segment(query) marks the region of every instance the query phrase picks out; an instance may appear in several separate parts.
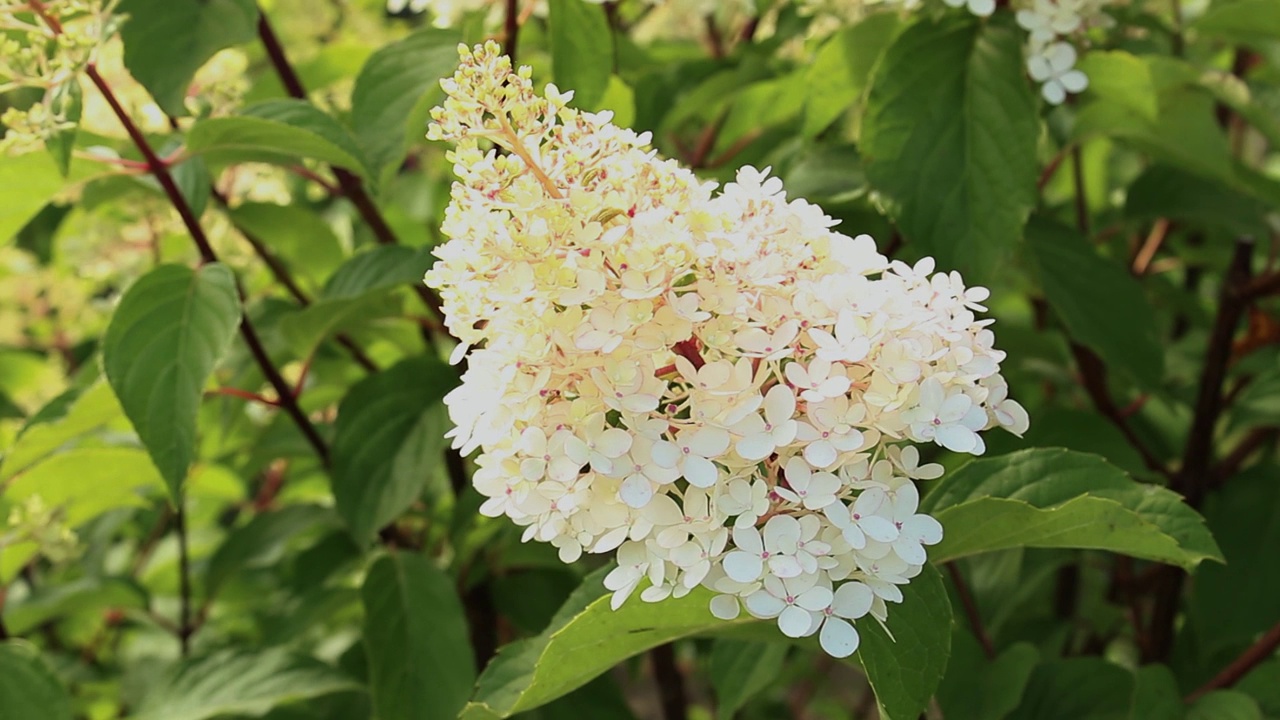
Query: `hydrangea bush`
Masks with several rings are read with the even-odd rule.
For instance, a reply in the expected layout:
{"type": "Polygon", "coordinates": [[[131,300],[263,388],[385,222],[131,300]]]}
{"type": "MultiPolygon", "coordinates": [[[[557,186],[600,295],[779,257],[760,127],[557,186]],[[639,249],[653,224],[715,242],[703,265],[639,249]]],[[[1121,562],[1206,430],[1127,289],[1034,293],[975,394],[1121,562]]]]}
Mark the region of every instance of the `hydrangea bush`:
{"type": "Polygon", "coordinates": [[[1280,716],[1273,544],[1280,498],[1276,477],[1280,184],[1280,2],[1266,0],[304,0],[0,0],[0,718],[19,720],[390,720],[804,718],[1263,718],[1280,716]]]}

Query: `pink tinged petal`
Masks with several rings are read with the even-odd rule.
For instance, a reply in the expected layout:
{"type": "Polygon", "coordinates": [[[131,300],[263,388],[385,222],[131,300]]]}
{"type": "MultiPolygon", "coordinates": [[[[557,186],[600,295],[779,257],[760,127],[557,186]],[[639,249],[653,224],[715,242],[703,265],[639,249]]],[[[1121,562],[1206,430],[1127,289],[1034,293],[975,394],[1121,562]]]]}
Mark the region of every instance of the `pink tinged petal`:
{"type": "Polygon", "coordinates": [[[633,441],[631,434],[621,428],[610,428],[599,435],[595,441],[596,451],[608,458],[616,458],[622,456],[631,448],[633,441]]]}
{"type": "Polygon", "coordinates": [[[851,382],[847,377],[841,376],[835,376],[823,381],[819,389],[822,394],[827,397],[835,397],[847,393],[851,387],[851,382]]]}
{"type": "Polygon", "coordinates": [[[765,524],[764,531],[764,547],[773,552],[779,552],[787,554],[794,553],[801,536],[801,527],[799,523],[794,517],[787,515],[776,515],[765,524]]]}
{"type": "Polygon", "coordinates": [[[776,425],[773,431],[773,439],[776,446],[780,447],[790,445],[795,439],[798,429],[798,423],[793,420],[787,420],[776,425]]]}
{"type": "Polygon", "coordinates": [[[839,454],[833,445],[826,441],[820,440],[811,443],[805,447],[803,454],[804,458],[815,468],[825,468],[829,467],[836,462],[839,454]]]}
{"type": "Polygon", "coordinates": [[[689,455],[684,458],[681,468],[683,477],[696,487],[705,488],[713,486],[717,481],[719,472],[715,465],[705,458],[694,455],[689,455]]]}
{"type": "Polygon", "coordinates": [[[864,516],[858,521],[858,525],[869,538],[878,542],[891,542],[898,538],[899,532],[895,524],[889,520],[877,515],[872,516],[864,516]]]}
{"type": "Polygon", "coordinates": [[[713,388],[721,386],[728,382],[732,374],[733,368],[732,364],[725,360],[705,364],[697,373],[697,382],[702,385],[708,388],[713,388]]]}
{"type": "Polygon", "coordinates": [[[811,386],[811,382],[808,374],[799,362],[792,362],[785,366],[784,373],[788,381],[794,386],[798,388],[806,388],[811,386]]]}
{"type": "Polygon", "coordinates": [[[641,413],[650,412],[656,409],[660,403],[660,398],[655,395],[636,393],[626,395],[620,400],[620,404],[623,409],[629,412],[641,413]]]}
{"type": "Polygon", "coordinates": [[[772,455],[776,447],[772,434],[766,433],[761,433],[746,436],[736,444],[737,453],[745,460],[754,461],[762,460],[772,455]]]}
{"type": "Polygon", "coordinates": [[[710,427],[704,427],[696,432],[692,437],[688,439],[687,444],[691,451],[705,458],[717,457],[727,450],[731,441],[729,433],[723,429],[710,427]]]}
{"type": "Polygon", "coordinates": [[[850,623],[835,617],[828,617],[823,624],[819,637],[820,644],[824,651],[836,658],[844,658],[853,654],[859,648],[860,638],[858,632],[850,623]]]}
{"type": "Polygon", "coordinates": [[[777,577],[787,579],[800,576],[803,572],[803,568],[800,563],[794,556],[788,555],[774,555],[769,558],[768,563],[770,573],[777,577]]]}
{"type": "Polygon", "coordinates": [[[793,638],[803,637],[812,625],[812,619],[809,611],[794,605],[785,608],[778,616],[778,625],[783,634],[793,638]]]}
{"type": "Polygon", "coordinates": [[[633,474],[622,482],[619,488],[619,496],[622,501],[632,508],[642,508],[649,503],[653,496],[653,488],[648,478],[640,474],[633,474]]]}
{"type": "Polygon", "coordinates": [[[731,595],[719,595],[710,600],[710,609],[713,615],[718,618],[724,620],[731,620],[736,619],[739,615],[741,610],[739,602],[737,598],[731,595]]]}
{"type": "Polygon", "coordinates": [[[758,580],[763,572],[763,562],[758,554],[740,551],[735,551],[727,554],[722,562],[726,575],[737,582],[748,583],[758,580]]]}
{"type": "Polygon", "coordinates": [[[860,582],[848,582],[836,589],[832,603],[833,611],[839,616],[850,619],[856,619],[862,617],[868,613],[876,596],[871,588],[860,582]]]}
{"type": "Polygon", "coordinates": [[[820,612],[827,609],[831,604],[833,600],[833,594],[831,590],[822,586],[816,586],[801,594],[796,600],[796,604],[805,609],[815,612],[820,612]]]}
{"type": "Polygon", "coordinates": [[[808,465],[799,457],[792,456],[787,462],[784,468],[784,472],[787,483],[792,487],[801,490],[807,489],[812,472],[808,465]]]}
{"type": "Polygon", "coordinates": [[[921,514],[913,516],[903,524],[902,533],[916,539],[924,545],[933,545],[939,543],[943,537],[943,529],[941,525],[936,519],[928,515],[921,514]]]}
{"type": "Polygon", "coordinates": [[[779,485],[773,490],[782,498],[787,501],[795,503],[800,503],[804,501],[797,493],[785,487],[779,485]]]}
{"type": "Polygon", "coordinates": [[[977,445],[977,435],[970,429],[960,425],[941,425],[937,430],[935,436],[937,443],[951,451],[961,453],[970,453],[977,445]]]}
{"type": "Polygon", "coordinates": [[[770,424],[777,425],[792,418],[796,409],[796,399],[790,389],[783,385],[776,385],[766,393],[764,401],[765,415],[770,424]]]}
{"type": "Polygon", "coordinates": [[[749,614],[755,617],[764,619],[776,617],[787,607],[785,602],[764,590],[759,590],[743,598],[743,602],[749,614]]]}
{"type": "Polygon", "coordinates": [[[650,456],[654,463],[665,468],[676,468],[681,457],[681,451],[679,447],[673,443],[664,440],[654,444],[650,452],[650,456]]]}

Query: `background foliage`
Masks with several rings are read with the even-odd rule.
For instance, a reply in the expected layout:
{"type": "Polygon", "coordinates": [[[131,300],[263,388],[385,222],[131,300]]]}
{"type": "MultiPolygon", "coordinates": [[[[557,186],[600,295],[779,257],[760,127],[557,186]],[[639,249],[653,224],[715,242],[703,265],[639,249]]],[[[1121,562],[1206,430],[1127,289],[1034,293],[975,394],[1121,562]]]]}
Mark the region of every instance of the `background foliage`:
{"type": "MultiPolygon", "coordinates": [[[[776,1],[680,16],[676,3],[481,3],[442,29],[417,10],[374,0],[121,0],[119,34],[42,92],[17,87],[0,96],[0,109],[23,110],[55,96],[68,121],[31,148],[8,147],[0,173],[0,718],[317,719],[736,717],[1039,718],[1280,718],[1280,566],[1272,556],[1280,539],[1277,215],[1280,191],[1280,5],[1271,0],[1128,2],[1107,7],[1116,22],[1087,33],[1087,90],[1063,106],[1044,105],[1024,71],[1022,36],[1006,3],[985,19],[929,2],[909,14],[868,4],[841,22],[776,1]],[[720,181],[741,165],[772,166],[792,195],[807,197],[902,260],[929,255],[988,287],[1012,392],[1032,413],[1027,437],[990,437],[987,457],[972,461],[936,452],[949,474],[929,487],[922,504],[947,531],[885,630],[864,622],[861,651],[844,664],[749,621],[715,621],[703,591],[657,605],[633,601],[611,612],[598,561],[567,566],[505,521],[481,518],[465,460],[446,448],[443,396],[457,380],[433,296],[421,285],[451,182],[443,149],[422,139],[425,119],[456,59],[456,44],[496,36],[543,80],[574,89],[579,108],[614,110],[617,123],[652,132],[657,149],[720,181]]],[[[78,17],[10,1],[5,12],[46,30],[78,17]]]]}

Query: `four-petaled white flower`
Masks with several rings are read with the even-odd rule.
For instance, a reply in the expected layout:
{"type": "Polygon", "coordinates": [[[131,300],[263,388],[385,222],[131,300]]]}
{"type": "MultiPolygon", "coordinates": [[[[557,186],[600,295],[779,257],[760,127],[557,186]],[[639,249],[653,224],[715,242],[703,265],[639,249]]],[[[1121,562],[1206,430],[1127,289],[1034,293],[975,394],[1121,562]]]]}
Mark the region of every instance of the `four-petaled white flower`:
{"type": "Polygon", "coordinates": [[[680,430],[672,441],[661,441],[655,444],[651,451],[654,462],[664,468],[677,468],[682,476],[694,486],[705,488],[713,486],[720,474],[711,459],[721,457],[728,448],[731,440],[728,432],[720,428],[705,427],[696,430],[688,429],[680,430]]]}
{"type": "Polygon", "coordinates": [[[796,437],[798,424],[794,417],[796,406],[796,399],[791,389],[781,383],[773,387],[766,393],[763,403],[764,416],[752,413],[734,427],[734,431],[744,436],[736,444],[737,453],[745,460],[754,461],[763,460],[773,454],[778,447],[789,445],[796,437]]]}
{"type": "Polygon", "coordinates": [[[919,401],[916,407],[905,413],[903,417],[913,438],[920,441],[933,441],[953,452],[982,454],[986,446],[977,433],[987,425],[987,414],[967,395],[958,392],[949,395],[936,378],[930,378],[921,383],[919,401]]]}
{"type": "Polygon", "coordinates": [[[798,457],[792,457],[785,466],[784,472],[788,488],[780,485],[775,488],[775,492],[788,501],[803,505],[807,510],[819,510],[828,506],[835,502],[843,484],[837,476],[827,472],[813,472],[807,462],[798,457]]]}
{"type": "Polygon", "coordinates": [[[1067,93],[1080,93],[1088,86],[1088,77],[1081,71],[1074,68],[1078,53],[1073,46],[1064,42],[1056,42],[1031,55],[1027,61],[1028,74],[1036,81],[1042,83],[1041,94],[1047,102],[1056,106],[1065,100],[1067,93]]]}

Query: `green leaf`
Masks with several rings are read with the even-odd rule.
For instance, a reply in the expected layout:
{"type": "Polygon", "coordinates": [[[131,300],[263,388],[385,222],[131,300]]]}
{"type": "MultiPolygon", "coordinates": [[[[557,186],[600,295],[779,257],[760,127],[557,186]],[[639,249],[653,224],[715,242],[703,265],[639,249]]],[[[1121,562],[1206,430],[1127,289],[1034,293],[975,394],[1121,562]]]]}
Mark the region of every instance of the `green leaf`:
{"type": "Polygon", "coordinates": [[[908,243],[922,253],[936,256],[939,264],[987,278],[1018,240],[1026,217],[1036,202],[1036,146],[1039,130],[1034,98],[1022,67],[1024,34],[1008,22],[948,16],[941,19],[924,19],[902,31],[878,63],[870,91],[861,131],[861,146],[868,176],[884,198],[908,243]]]}
{"type": "Polygon", "coordinates": [[[200,218],[207,207],[212,190],[211,178],[206,164],[203,157],[195,156],[186,159],[171,169],[172,176],[181,194],[191,208],[195,217],[200,218]]]}
{"type": "Polygon", "coordinates": [[[60,681],[42,660],[34,647],[24,642],[0,642],[0,720],[73,720],[70,695],[60,681]]]}
{"type": "Polygon", "coordinates": [[[542,705],[581,686],[623,660],[658,645],[701,632],[723,629],[758,621],[746,616],[729,622],[715,618],[708,609],[712,592],[701,587],[682,598],[647,604],[635,596],[616,611],[610,609],[610,597],[602,582],[610,567],[605,567],[587,576],[542,635],[505,645],[481,674],[474,697],[461,714],[462,720],[484,720],[504,718],[542,705]]]}
{"type": "Polygon", "coordinates": [[[1233,690],[1217,690],[1203,696],[1195,701],[1186,716],[1186,720],[1263,720],[1263,714],[1256,701],[1244,693],[1233,690]]]}
{"type": "Polygon", "coordinates": [[[176,500],[195,453],[197,415],[204,385],[218,360],[229,347],[240,320],[240,306],[234,277],[229,269],[219,264],[207,264],[194,271],[184,266],[162,265],[147,273],[127,290],[108,325],[102,348],[104,371],[123,408],[167,484],[172,498],[176,500]]]}
{"type": "Polygon", "coordinates": [[[861,642],[857,655],[873,689],[883,720],[914,720],[922,713],[942,681],[951,651],[952,610],[941,576],[933,565],[926,565],[918,576],[901,588],[904,598],[903,603],[890,605],[888,624],[892,637],[875,621],[860,621],[861,642]]]}
{"type": "Polygon", "coordinates": [[[1191,29],[1198,34],[1231,42],[1262,45],[1280,40],[1280,5],[1270,0],[1237,0],[1229,3],[1215,3],[1195,22],[1191,25],[1191,29]]]}
{"type": "Polygon", "coordinates": [[[283,557],[287,544],[299,534],[331,523],[334,518],[332,509],[314,505],[291,505],[276,511],[259,513],[246,524],[232,531],[210,559],[206,573],[206,594],[212,597],[225,582],[243,569],[267,567],[278,563],[283,557]]]}
{"type": "Polygon", "coordinates": [[[594,110],[607,89],[614,62],[613,33],[602,6],[577,0],[550,0],[548,17],[553,76],[561,91],[574,90],[574,106],[594,110]]]}
{"type": "Polygon", "coordinates": [[[304,286],[314,290],[343,262],[344,254],[340,241],[329,224],[319,214],[296,205],[278,205],[270,203],[242,203],[229,212],[233,225],[253,235],[290,268],[295,279],[304,282],[304,286]]]}
{"type": "Polygon", "coordinates": [[[259,10],[254,0],[121,0],[117,11],[129,17],[120,30],[125,49],[124,62],[131,75],[145,87],[164,111],[173,116],[186,115],[184,100],[189,83],[198,69],[219,50],[252,40],[255,36],[259,10]]]}
{"type": "Polygon", "coordinates": [[[1121,368],[1147,389],[1158,389],[1163,375],[1164,349],[1158,334],[1155,314],[1137,282],[1125,268],[1098,255],[1088,242],[1076,232],[1060,224],[1036,218],[1027,228],[1029,256],[1035,264],[1047,300],[1066,326],[1072,338],[1098,353],[1110,366],[1121,368]]]}
{"type": "Polygon", "coordinates": [[[937,699],[947,720],[1002,720],[1020,704],[1025,687],[1040,656],[1039,650],[1028,643],[1018,643],[1004,650],[993,660],[988,660],[979,644],[968,632],[957,628],[953,630],[950,662],[945,676],[937,692],[937,699]]]}
{"type": "Polygon", "coordinates": [[[152,682],[131,720],[205,720],[230,714],[240,714],[258,717],[279,706],[342,691],[355,690],[361,687],[354,679],[312,658],[295,655],[281,647],[257,652],[225,650],[181,662],[162,677],[152,682]]]}
{"type": "Polygon", "coordinates": [[[107,382],[98,381],[82,391],[68,391],[49,403],[28,420],[15,441],[4,453],[0,469],[0,482],[9,479],[72,442],[123,416],[123,410],[107,382]]]}
{"type": "Polygon", "coordinates": [[[753,697],[768,688],[778,677],[782,670],[789,646],[785,644],[724,639],[717,639],[712,645],[709,676],[717,698],[716,717],[720,720],[730,720],[753,697]]]}
{"type": "Polygon", "coordinates": [[[1101,549],[1193,568],[1206,558],[1222,562],[1222,554],[1200,516],[1172,492],[1162,487],[1137,483],[1101,457],[1059,449],[1037,448],[971,462],[944,478],[921,502],[921,511],[933,514],[945,528],[943,542],[931,549],[931,559],[938,563],[988,551],[1016,547],[1055,547],[1101,549]]]}
{"type": "MultiPolygon", "coordinates": [[[[88,576],[56,584],[42,585],[31,595],[16,601],[9,602],[4,609],[4,621],[8,630],[15,635],[23,635],[48,622],[77,615],[96,615],[107,609],[130,608],[143,609],[147,608],[147,592],[131,578],[88,576]]],[[[4,714],[0,712],[0,718],[6,718],[4,714]]]]}
{"type": "Polygon", "coordinates": [[[352,95],[352,122],[356,135],[368,158],[371,174],[376,178],[383,170],[400,164],[409,142],[423,139],[429,110],[444,94],[438,83],[441,78],[451,75],[458,62],[457,48],[462,36],[453,30],[425,29],[381,48],[370,57],[357,77],[352,95]]]}
{"type": "Polygon", "coordinates": [[[443,462],[444,438],[448,423],[441,399],[456,381],[456,374],[440,361],[429,357],[417,357],[402,361],[389,369],[366,378],[352,388],[339,407],[332,453],[332,486],[337,509],[358,542],[363,543],[372,539],[379,529],[403,512],[421,493],[433,470],[443,462]]]}
{"type": "Polygon", "coordinates": [[[306,357],[324,337],[339,330],[355,320],[388,310],[388,293],[398,287],[421,283],[424,274],[433,261],[429,248],[415,249],[398,246],[380,246],[351,258],[334,273],[316,302],[299,312],[284,319],[281,325],[282,334],[300,356],[306,357]]]}
{"type": "Polygon", "coordinates": [[[28,224],[66,183],[56,162],[49,154],[34,152],[21,155],[0,154],[0,195],[4,200],[0,205],[0,243],[6,243],[28,224]]]}
{"type": "Polygon", "coordinates": [[[1186,711],[1176,679],[1167,665],[1151,664],[1136,669],[1130,711],[1125,720],[1183,720],[1186,711]]]}
{"type": "MultiPolygon", "coordinates": [[[[1146,169],[1126,190],[1125,213],[1128,217],[1145,220],[1164,218],[1201,229],[1218,230],[1234,235],[1265,236],[1267,232],[1266,217],[1268,210],[1264,203],[1229,186],[1171,166],[1155,165],[1146,169]]],[[[1095,287],[1106,288],[1108,284],[1098,283],[1095,287]]]]}
{"type": "Polygon", "coordinates": [[[47,507],[62,509],[61,518],[68,525],[74,527],[106,511],[126,507],[146,507],[150,502],[140,490],[157,491],[164,487],[164,483],[147,453],[139,449],[119,447],[85,447],[72,449],[52,456],[25,470],[10,483],[5,492],[6,499],[17,501],[30,497],[39,497],[47,507]]]}
{"type": "Polygon", "coordinates": [[[338,122],[311,104],[301,100],[279,99],[263,102],[245,109],[237,116],[209,118],[196,123],[188,135],[188,151],[194,154],[207,155],[213,162],[230,163],[254,161],[278,164],[294,164],[300,159],[314,159],[367,176],[367,168],[359,145],[338,122]]]}
{"type": "Polygon", "coordinates": [[[1037,666],[1025,691],[1023,702],[1013,714],[1007,716],[1008,720],[1125,720],[1128,716],[1128,708],[1134,682],[1130,673],[1118,666],[1097,658],[1073,658],[1051,661],[1037,666]]]}
{"type": "Polygon", "coordinates": [[[805,76],[804,115],[803,136],[813,138],[820,134],[847,110],[860,105],[866,94],[872,72],[901,27],[901,20],[896,12],[879,12],[871,15],[855,25],[841,30],[826,41],[819,49],[805,76]]]}
{"type": "Polygon", "coordinates": [[[453,720],[465,705],[475,680],[474,659],[468,635],[466,617],[452,580],[423,555],[395,552],[378,559],[369,570],[362,589],[365,611],[364,634],[370,665],[370,687],[375,711],[379,720],[453,720]]]}

